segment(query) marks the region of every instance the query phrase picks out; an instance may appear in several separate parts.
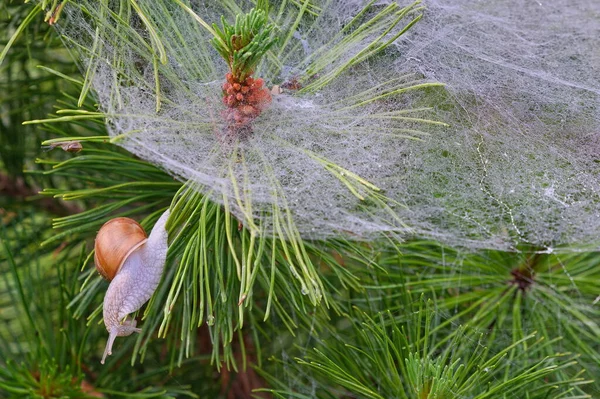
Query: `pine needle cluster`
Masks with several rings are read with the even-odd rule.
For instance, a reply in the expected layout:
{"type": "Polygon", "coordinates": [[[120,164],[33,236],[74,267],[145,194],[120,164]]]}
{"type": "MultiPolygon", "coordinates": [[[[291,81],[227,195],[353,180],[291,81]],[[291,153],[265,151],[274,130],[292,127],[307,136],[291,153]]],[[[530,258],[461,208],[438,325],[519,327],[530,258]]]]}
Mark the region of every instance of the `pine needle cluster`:
{"type": "Polygon", "coordinates": [[[228,23],[224,16],[221,18],[222,29],[213,23],[213,27],[215,35],[211,42],[215,48],[227,63],[231,72],[235,79],[243,82],[248,77],[252,75],[261,58],[273,45],[276,41],[276,37],[272,35],[276,26],[268,23],[268,16],[263,10],[254,8],[249,13],[243,14],[237,14],[234,26],[228,23]]]}
{"type": "MultiPolygon", "coordinates": [[[[197,181],[178,181],[166,171],[118,146],[127,134],[109,136],[105,113],[99,110],[92,85],[93,67],[85,68],[82,77],[54,29],[43,21],[49,15],[68,19],[71,2],[47,1],[31,5],[13,1],[0,6],[0,40],[6,46],[0,57],[0,90],[11,95],[0,98],[0,220],[0,398],[119,397],[144,398],[190,397],[357,398],[452,399],[587,398],[600,396],[600,329],[598,252],[565,253],[524,246],[515,251],[468,251],[417,238],[401,241],[391,234],[372,241],[354,240],[346,236],[317,240],[306,239],[295,230],[291,215],[274,206],[274,224],[263,224],[254,210],[246,208],[248,218],[237,218],[226,201],[216,202],[197,181]],[[164,277],[150,302],[133,316],[144,321],[143,333],[121,341],[105,366],[99,364],[106,333],[101,322],[102,300],[107,284],[93,268],[93,239],[101,224],[114,217],[129,216],[149,230],[167,207],[173,215],[168,224],[170,244],[164,277]]],[[[369,35],[369,30],[398,24],[407,14],[413,16],[403,32],[420,19],[419,6],[402,8],[370,1],[340,35],[346,37],[310,62],[311,74],[294,83],[298,92],[314,93],[344,74],[366,67],[373,56],[392,57],[382,50],[402,33],[372,39],[341,65],[328,69],[323,59],[336,59],[369,35]]],[[[247,80],[276,46],[277,28],[268,22],[272,11],[266,1],[258,1],[247,14],[233,0],[220,0],[237,14],[236,22],[201,26],[214,32],[212,43],[238,79],[247,80]]],[[[173,49],[163,45],[161,28],[145,14],[146,3],[122,0],[118,12],[139,22],[147,64],[143,74],[157,78],[156,85],[143,90],[161,92],[162,74],[170,72],[162,62],[173,49]]],[[[341,184],[361,199],[360,206],[369,211],[387,202],[376,186],[312,152],[311,159],[339,177],[341,184]]],[[[416,88],[441,90],[436,84],[397,78],[342,102],[343,107],[376,106],[416,88]]],[[[328,3],[304,0],[276,3],[294,10],[292,21],[317,18],[328,3]]],[[[373,119],[407,118],[405,113],[384,110],[373,119]]],[[[246,165],[243,151],[232,149],[233,166],[246,165]]],[[[179,11],[190,14],[190,3],[176,0],[179,11]]],[[[167,107],[170,99],[156,95],[167,107]]]]}

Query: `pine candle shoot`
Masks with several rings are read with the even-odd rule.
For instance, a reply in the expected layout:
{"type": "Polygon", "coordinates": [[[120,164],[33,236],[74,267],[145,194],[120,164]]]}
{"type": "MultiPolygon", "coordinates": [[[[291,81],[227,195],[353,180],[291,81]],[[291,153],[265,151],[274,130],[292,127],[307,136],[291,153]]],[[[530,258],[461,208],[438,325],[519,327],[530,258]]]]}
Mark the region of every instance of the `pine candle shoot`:
{"type": "Polygon", "coordinates": [[[271,36],[275,26],[268,23],[268,15],[261,9],[255,8],[245,15],[237,15],[235,24],[231,25],[222,17],[222,30],[214,23],[213,27],[215,36],[211,43],[228,64],[230,70],[226,75],[226,80],[223,84],[223,103],[228,107],[222,114],[227,123],[227,127],[224,136],[231,139],[247,137],[251,132],[250,124],[271,101],[270,91],[265,87],[263,79],[253,77],[254,70],[261,58],[277,40],[271,36]]]}

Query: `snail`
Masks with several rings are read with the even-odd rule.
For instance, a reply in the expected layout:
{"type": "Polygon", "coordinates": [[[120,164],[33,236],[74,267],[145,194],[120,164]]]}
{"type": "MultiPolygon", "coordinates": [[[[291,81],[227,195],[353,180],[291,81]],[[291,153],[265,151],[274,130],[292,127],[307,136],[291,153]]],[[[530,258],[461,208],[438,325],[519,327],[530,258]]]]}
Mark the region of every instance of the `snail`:
{"type": "Polygon", "coordinates": [[[165,225],[170,213],[167,209],[156,223],[148,238],[141,225],[132,219],[126,218],[114,218],[103,225],[96,236],[95,245],[95,264],[98,271],[104,278],[110,281],[103,303],[103,318],[109,337],[101,362],[103,365],[106,357],[112,354],[112,346],[117,336],[128,336],[135,332],[140,333],[141,329],[136,327],[136,320],[127,320],[127,315],[136,311],[151,298],[160,281],[165,263],[168,246],[165,225]]]}

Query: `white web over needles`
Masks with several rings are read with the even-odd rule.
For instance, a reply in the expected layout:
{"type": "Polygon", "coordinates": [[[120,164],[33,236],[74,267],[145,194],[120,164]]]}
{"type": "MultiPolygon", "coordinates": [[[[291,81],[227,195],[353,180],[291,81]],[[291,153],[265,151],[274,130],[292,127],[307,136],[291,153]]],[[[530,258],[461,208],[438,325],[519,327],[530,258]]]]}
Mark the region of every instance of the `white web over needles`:
{"type": "Polygon", "coordinates": [[[441,112],[448,112],[448,121],[452,127],[413,150],[405,197],[413,213],[411,222],[444,241],[467,240],[470,247],[509,248],[526,242],[539,247],[597,245],[600,234],[600,110],[599,106],[600,94],[600,3],[593,1],[504,1],[495,2],[430,0],[424,19],[413,29],[410,43],[398,43],[405,57],[397,61],[403,68],[419,70],[427,77],[446,83],[449,96],[444,103],[438,104],[441,112]]]}
{"type": "MultiPolygon", "coordinates": [[[[139,20],[127,33],[121,25],[115,33],[109,25],[99,32],[80,15],[72,14],[62,29],[69,41],[95,51],[82,51],[84,68],[94,71],[92,82],[102,110],[107,113],[110,136],[124,135],[117,142],[138,156],[159,165],[181,179],[192,179],[217,201],[226,202],[233,213],[246,222],[260,219],[267,232],[277,230],[276,216],[286,219],[288,209],[298,232],[309,239],[345,235],[364,239],[383,232],[413,233],[472,248],[512,248],[526,243],[539,248],[569,247],[575,249],[597,244],[600,233],[600,183],[598,177],[600,150],[599,74],[600,70],[600,5],[593,1],[554,1],[550,4],[522,0],[494,2],[430,0],[424,18],[396,42],[392,51],[356,66],[313,94],[283,93],[254,121],[252,137],[232,148],[223,145],[218,132],[223,130],[221,87],[227,67],[208,43],[210,36],[192,17],[170,2],[143,3],[163,41],[168,59],[167,65],[158,65],[162,109],[156,113],[155,70],[147,47],[152,42],[139,20]],[[421,82],[420,73],[426,80],[446,83],[448,88],[420,95],[411,92],[387,97],[366,105],[354,106],[374,93],[421,82]],[[452,127],[432,129],[424,141],[407,140],[432,125],[417,122],[422,118],[443,120],[452,127]],[[432,105],[433,111],[410,111],[432,105]],[[364,180],[382,190],[375,192],[364,180]]],[[[268,57],[256,73],[271,86],[308,73],[309,56],[331,40],[367,2],[322,1],[322,14],[297,26],[286,49],[278,55],[280,66],[268,57]]],[[[333,59],[319,73],[316,80],[352,57],[383,31],[375,31],[333,59]]],[[[194,11],[209,23],[218,22],[222,14],[231,21],[236,10],[192,1],[194,11]]],[[[278,21],[284,34],[293,23],[298,9],[278,21]]],[[[386,37],[401,29],[409,18],[386,37]]],[[[246,11],[252,4],[240,2],[246,11]]],[[[343,34],[330,45],[339,44],[343,34]]]]}

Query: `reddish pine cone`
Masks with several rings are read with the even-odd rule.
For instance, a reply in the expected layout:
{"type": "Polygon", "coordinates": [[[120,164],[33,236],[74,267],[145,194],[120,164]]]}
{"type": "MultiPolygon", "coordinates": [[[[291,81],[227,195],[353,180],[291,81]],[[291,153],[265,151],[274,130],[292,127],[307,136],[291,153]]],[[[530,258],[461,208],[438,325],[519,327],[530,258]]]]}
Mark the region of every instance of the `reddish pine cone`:
{"type": "Polygon", "coordinates": [[[249,77],[243,82],[239,82],[230,72],[226,76],[226,81],[222,87],[224,96],[223,101],[226,106],[230,108],[236,108],[244,106],[249,106],[253,109],[247,107],[233,118],[238,123],[247,123],[248,118],[252,119],[258,116],[263,108],[271,102],[271,94],[269,90],[264,87],[264,80],[260,78],[256,79],[249,77]]]}

